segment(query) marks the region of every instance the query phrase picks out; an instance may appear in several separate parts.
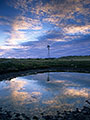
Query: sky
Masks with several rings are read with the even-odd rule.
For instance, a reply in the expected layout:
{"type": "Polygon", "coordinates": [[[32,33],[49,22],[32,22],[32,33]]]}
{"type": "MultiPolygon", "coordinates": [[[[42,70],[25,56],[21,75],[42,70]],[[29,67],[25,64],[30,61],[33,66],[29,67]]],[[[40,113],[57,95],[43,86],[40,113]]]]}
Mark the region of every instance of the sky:
{"type": "Polygon", "coordinates": [[[47,58],[48,56],[48,52],[47,45],[50,45],[50,57],[56,57],[80,55],[90,55],[90,0],[0,0],[0,58],[47,58]]]}

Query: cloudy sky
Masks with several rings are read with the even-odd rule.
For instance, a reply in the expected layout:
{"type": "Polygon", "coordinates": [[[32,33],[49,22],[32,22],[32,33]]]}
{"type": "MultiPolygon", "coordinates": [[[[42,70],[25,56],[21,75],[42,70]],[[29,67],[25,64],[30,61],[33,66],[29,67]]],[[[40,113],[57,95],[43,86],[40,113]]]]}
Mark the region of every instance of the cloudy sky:
{"type": "Polygon", "coordinates": [[[47,46],[49,43],[50,47],[50,51],[51,57],[57,57],[75,55],[90,55],[90,0],[0,0],[0,57],[6,57],[11,58],[13,57],[18,58],[22,57],[29,58],[40,58],[47,57],[47,46]]]}

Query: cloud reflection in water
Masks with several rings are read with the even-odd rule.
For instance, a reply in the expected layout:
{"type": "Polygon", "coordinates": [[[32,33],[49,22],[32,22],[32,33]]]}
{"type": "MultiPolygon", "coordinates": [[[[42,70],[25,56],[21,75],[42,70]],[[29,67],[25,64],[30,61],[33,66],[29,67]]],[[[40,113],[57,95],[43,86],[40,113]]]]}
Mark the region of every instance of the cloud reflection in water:
{"type": "Polygon", "coordinates": [[[36,111],[36,113],[44,111],[46,111],[46,113],[49,113],[49,111],[53,111],[59,109],[63,110],[68,109],[73,109],[76,107],[80,107],[84,104],[85,100],[86,99],[90,98],[90,87],[88,86],[90,75],[90,74],[77,73],[59,72],[53,72],[51,73],[44,73],[33,75],[26,76],[20,77],[15,78],[10,81],[4,81],[0,82],[0,102],[4,108],[7,104],[7,106],[12,108],[12,110],[20,110],[20,112],[25,112],[34,114],[36,111]],[[47,79],[49,76],[49,81],[47,81],[47,79]],[[83,78],[82,80],[82,76],[84,76],[83,78]]]}

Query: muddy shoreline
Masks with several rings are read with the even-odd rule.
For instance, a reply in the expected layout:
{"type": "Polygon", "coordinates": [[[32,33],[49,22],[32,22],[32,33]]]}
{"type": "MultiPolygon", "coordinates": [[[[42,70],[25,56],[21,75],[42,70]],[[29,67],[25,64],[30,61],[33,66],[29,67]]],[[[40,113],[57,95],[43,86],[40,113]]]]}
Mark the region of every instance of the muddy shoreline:
{"type": "Polygon", "coordinates": [[[86,73],[90,73],[90,69],[76,68],[61,68],[57,67],[59,68],[55,67],[57,68],[48,68],[44,69],[46,68],[42,69],[34,69],[22,71],[17,72],[13,72],[0,74],[0,81],[5,80],[9,80],[16,77],[20,76],[24,76],[34,74],[46,72],[73,72],[86,73]]]}

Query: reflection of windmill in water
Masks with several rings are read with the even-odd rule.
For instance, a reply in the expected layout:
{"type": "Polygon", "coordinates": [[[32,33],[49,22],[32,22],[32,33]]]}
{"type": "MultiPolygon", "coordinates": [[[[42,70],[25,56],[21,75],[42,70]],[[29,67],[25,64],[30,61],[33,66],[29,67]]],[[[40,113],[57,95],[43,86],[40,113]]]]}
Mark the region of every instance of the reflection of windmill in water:
{"type": "Polygon", "coordinates": [[[48,74],[47,79],[47,81],[50,81],[50,75],[49,77],[50,73],[48,72],[47,76],[48,74]]]}
{"type": "Polygon", "coordinates": [[[48,51],[48,58],[50,58],[50,45],[47,45],[48,51]]]}

